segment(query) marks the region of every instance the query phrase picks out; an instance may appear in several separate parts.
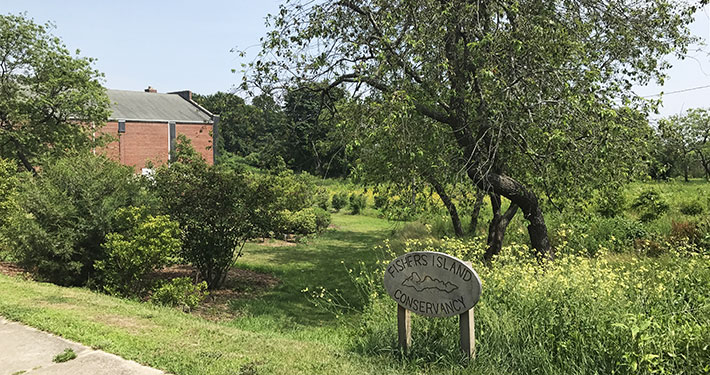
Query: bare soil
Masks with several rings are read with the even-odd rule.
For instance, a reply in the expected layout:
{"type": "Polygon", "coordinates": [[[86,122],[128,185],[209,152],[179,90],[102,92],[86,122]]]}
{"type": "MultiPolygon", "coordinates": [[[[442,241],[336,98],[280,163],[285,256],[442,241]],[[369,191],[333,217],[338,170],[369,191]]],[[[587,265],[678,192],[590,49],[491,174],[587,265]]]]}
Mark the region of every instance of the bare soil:
{"type": "Polygon", "coordinates": [[[28,275],[28,272],[14,263],[10,262],[0,262],[0,274],[11,276],[23,276],[28,275]]]}

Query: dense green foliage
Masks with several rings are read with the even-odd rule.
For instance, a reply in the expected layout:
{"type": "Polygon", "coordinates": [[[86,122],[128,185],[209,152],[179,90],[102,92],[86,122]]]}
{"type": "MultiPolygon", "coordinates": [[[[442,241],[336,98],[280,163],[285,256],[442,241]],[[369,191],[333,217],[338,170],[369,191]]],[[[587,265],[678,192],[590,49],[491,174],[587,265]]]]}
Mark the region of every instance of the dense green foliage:
{"type": "Polygon", "coordinates": [[[154,190],[161,201],[164,213],[178,221],[183,232],[183,242],[182,257],[200,271],[200,277],[208,283],[210,289],[219,288],[223,283],[229,269],[241,255],[244,244],[252,238],[284,234],[310,234],[320,231],[329,224],[328,216],[313,208],[315,187],[307,175],[297,175],[290,171],[278,173],[258,173],[246,172],[237,165],[226,166],[220,165],[210,166],[193,150],[187,137],[181,136],[170,164],[162,166],[156,170],[154,190]]]}
{"type": "Polygon", "coordinates": [[[706,179],[710,179],[710,112],[704,108],[691,109],[680,115],[674,115],[659,121],[654,154],[652,174],[656,178],[668,178],[674,176],[682,176],[687,182],[690,177],[699,177],[703,175],[706,179]]]}
{"type": "Polygon", "coordinates": [[[336,212],[343,208],[347,205],[348,201],[347,202],[348,197],[347,193],[342,191],[334,194],[332,197],[331,205],[336,212]]]}
{"type": "Polygon", "coordinates": [[[105,258],[106,252],[102,246],[108,234],[118,229],[117,214],[120,208],[149,202],[140,180],[134,176],[130,167],[122,166],[101,156],[94,156],[89,153],[60,159],[45,165],[37,177],[29,177],[22,179],[2,230],[13,258],[23,266],[43,279],[62,285],[84,285],[95,275],[94,262],[105,258]]]}
{"type": "Polygon", "coordinates": [[[176,307],[180,307],[184,311],[188,311],[195,308],[209,293],[207,291],[207,283],[204,281],[195,285],[190,278],[183,277],[170,280],[161,284],[155,289],[150,298],[151,302],[162,305],[176,307]]]}
{"type": "Polygon", "coordinates": [[[0,15],[0,115],[0,157],[12,159],[28,170],[32,170],[46,157],[55,158],[77,149],[87,150],[93,145],[91,135],[96,126],[102,126],[108,117],[109,102],[100,81],[102,75],[92,68],[93,59],[72,55],[60,39],[51,34],[52,24],[38,25],[23,15],[0,15]]]}
{"type": "Polygon", "coordinates": [[[279,216],[277,220],[279,226],[274,233],[279,234],[291,234],[306,235],[321,232],[327,228],[330,223],[331,219],[329,212],[319,207],[310,207],[294,212],[287,210],[278,211],[279,216]]]}
{"type": "Polygon", "coordinates": [[[668,211],[669,205],[660,197],[659,193],[653,190],[648,190],[641,193],[632,203],[631,207],[637,210],[639,216],[642,221],[652,221],[668,211]]]}
{"type": "Polygon", "coordinates": [[[360,214],[362,210],[366,209],[366,197],[362,194],[351,193],[348,199],[349,201],[350,213],[354,215],[360,214]]]}
{"type": "MultiPolygon", "coordinates": [[[[0,158],[0,228],[4,226],[14,201],[14,197],[17,192],[17,188],[19,184],[19,179],[16,172],[16,164],[9,160],[0,158]]],[[[7,251],[4,251],[4,247],[7,242],[4,238],[5,232],[0,229],[0,260],[7,256],[7,251]]]]}
{"type": "Polygon", "coordinates": [[[244,162],[252,166],[268,169],[277,169],[285,166],[296,171],[304,171],[325,177],[342,176],[347,175],[350,166],[345,157],[345,140],[333,117],[333,104],[345,94],[341,91],[333,92],[326,96],[314,89],[303,87],[289,91],[281,106],[269,94],[263,94],[253,98],[250,105],[235,94],[219,92],[211,95],[195,95],[194,99],[208,110],[220,115],[220,138],[217,145],[227,158],[231,155],[241,157],[244,162]]]}
{"type": "MultiPolygon", "coordinates": [[[[244,76],[243,88],[299,87],[327,81],[323,88],[346,87],[356,95],[344,107],[345,116],[368,133],[377,133],[374,128],[413,134],[412,141],[423,142],[407,149],[409,156],[398,153],[403,144],[386,139],[373,150],[408,160],[403,167],[397,159],[395,171],[419,168],[420,176],[444,160],[443,171],[457,171],[484,192],[511,200],[527,220],[531,246],[539,257],[550,257],[552,252],[541,204],[542,196],[558,205],[579,205],[599,187],[622,183],[638,173],[652,133],[644,115],[654,105],[634,93],[631,86],[655,80],[663,81],[666,55],[685,51],[692,40],[688,28],[695,6],[666,0],[642,3],[626,0],[541,4],[537,1],[468,2],[460,0],[444,2],[428,0],[404,1],[369,0],[365,1],[286,2],[268,21],[273,30],[263,39],[261,56],[249,66],[253,74],[244,76]],[[416,137],[432,129],[430,138],[416,137]]],[[[506,231],[507,220],[497,220],[491,233],[500,239],[506,231]]],[[[392,138],[405,139],[408,134],[392,138]]]]}
{"type": "Polygon", "coordinates": [[[181,249],[180,232],[178,223],[170,220],[168,216],[160,215],[154,216],[149,214],[144,207],[120,208],[116,214],[116,232],[108,234],[102,246],[105,252],[105,259],[99,260],[95,263],[95,268],[98,274],[97,282],[107,293],[130,297],[141,297],[152,288],[152,281],[148,276],[153,272],[176,262],[181,249]]]}

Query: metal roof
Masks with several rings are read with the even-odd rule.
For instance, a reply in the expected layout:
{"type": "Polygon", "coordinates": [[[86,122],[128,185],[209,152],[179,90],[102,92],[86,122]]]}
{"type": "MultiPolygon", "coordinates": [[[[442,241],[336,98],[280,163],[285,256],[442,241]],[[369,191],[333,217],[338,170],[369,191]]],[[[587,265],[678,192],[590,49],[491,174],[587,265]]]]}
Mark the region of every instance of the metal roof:
{"type": "Polygon", "coordinates": [[[112,120],[154,121],[159,122],[165,122],[169,121],[195,123],[212,123],[212,114],[207,111],[195,103],[184,99],[180,95],[174,94],[169,94],[108,89],[107,93],[110,100],[112,113],[109,119],[112,120]]]}

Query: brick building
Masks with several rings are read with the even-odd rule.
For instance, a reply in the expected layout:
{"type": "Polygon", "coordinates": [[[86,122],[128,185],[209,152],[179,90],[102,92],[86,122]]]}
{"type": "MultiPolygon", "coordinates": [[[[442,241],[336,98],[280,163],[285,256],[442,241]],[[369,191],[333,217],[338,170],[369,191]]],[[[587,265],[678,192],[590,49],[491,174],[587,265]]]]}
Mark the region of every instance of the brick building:
{"type": "Polygon", "coordinates": [[[142,92],[119,90],[106,90],[111,103],[112,113],[105,126],[101,129],[101,133],[113,135],[117,140],[108,144],[103,151],[106,155],[122,164],[133,166],[137,173],[141,173],[149,161],[157,166],[168,161],[170,152],[178,135],[185,134],[191,141],[193,146],[205,159],[209,164],[213,164],[216,155],[212,137],[216,137],[218,118],[192,100],[191,91],[184,91],[169,93],[158,93],[151,87],[142,92]]]}

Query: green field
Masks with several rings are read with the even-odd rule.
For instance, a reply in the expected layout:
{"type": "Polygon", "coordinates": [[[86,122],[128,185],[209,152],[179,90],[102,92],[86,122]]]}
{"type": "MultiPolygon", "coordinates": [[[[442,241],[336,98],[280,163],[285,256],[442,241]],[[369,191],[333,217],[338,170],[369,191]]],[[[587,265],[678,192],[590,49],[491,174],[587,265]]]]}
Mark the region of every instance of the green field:
{"type": "MultiPolygon", "coordinates": [[[[280,282],[270,290],[251,290],[249,285],[238,286],[245,296],[229,302],[219,314],[193,315],[169,308],[107,296],[81,288],[68,288],[0,275],[0,315],[175,374],[379,374],[383,373],[542,374],[664,374],[702,374],[710,372],[710,253],[674,245],[651,257],[633,247],[634,242],[614,239],[579,241],[573,239],[609,235],[604,227],[634,221],[634,213],[628,208],[621,219],[600,219],[571,226],[560,226],[564,218],[550,213],[550,231],[561,255],[554,263],[541,266],[527,259],[525,244],[509,245],[491,268],[476,262],[484,249],[483,239],[444,240],[428,235],[424,225],[389,222],[372,216],[333,214],[333,227],[321,235],[292,244],[273,242],[248,244],[237,267],[275,276],[280,282]],[[396,347],[395,303],[382,294],[378,262],[403,251],[438,250],[473,260],[485,288],[476,312],[477,358],[470,364],[457,352],[457,320],[414,318],[414,349],[405,356],[396,347]],[[605,247],[593,257],[565,253],[564,249],[598,243],[605,247]]],[[[655,221],[639,228],[658,231],[653,238],[667,237],[666,223],[685,220],[707,221],[707,207],[702,215],[688,216],[677,211],[682,201],[697,200],[707,205],[708,183],[697,183],[632,184],[626,194],[630,200],[648,187],[657,189],[671,205],[670,210],[655,221]]],[[[516,217],[515,232],[523,225],[516,217]]]]}

